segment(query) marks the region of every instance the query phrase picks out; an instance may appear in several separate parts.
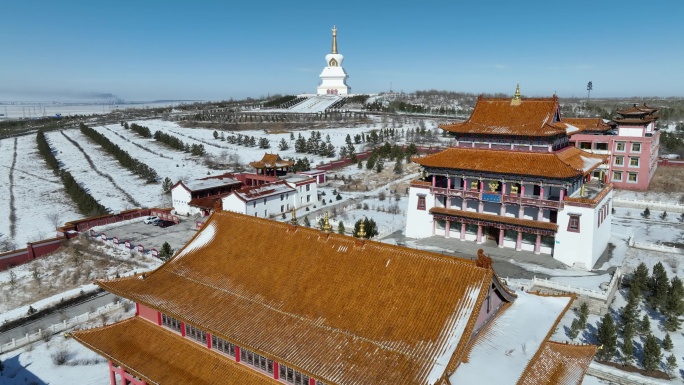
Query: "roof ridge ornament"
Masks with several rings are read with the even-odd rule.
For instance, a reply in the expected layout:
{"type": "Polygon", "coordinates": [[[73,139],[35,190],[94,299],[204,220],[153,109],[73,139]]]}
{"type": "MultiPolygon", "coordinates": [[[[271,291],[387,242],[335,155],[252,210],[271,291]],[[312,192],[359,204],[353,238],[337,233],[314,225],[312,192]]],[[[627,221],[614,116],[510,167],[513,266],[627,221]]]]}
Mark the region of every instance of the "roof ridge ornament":
{"type": "Polygon", "coordinates": [[[332,227],[329,222],[329,218],[328,211],[326,211],[324,217],[324,222],[321,228],[326,233],[330,233],[332,229],[332,227]]]}
{"type": "Polygon", "coordinates": [[[510,106],[516,106],[521,104],[521,100],[520,87],[519,82],[516,87],[516,88],[513,99],[512,98],[510,106]]]}

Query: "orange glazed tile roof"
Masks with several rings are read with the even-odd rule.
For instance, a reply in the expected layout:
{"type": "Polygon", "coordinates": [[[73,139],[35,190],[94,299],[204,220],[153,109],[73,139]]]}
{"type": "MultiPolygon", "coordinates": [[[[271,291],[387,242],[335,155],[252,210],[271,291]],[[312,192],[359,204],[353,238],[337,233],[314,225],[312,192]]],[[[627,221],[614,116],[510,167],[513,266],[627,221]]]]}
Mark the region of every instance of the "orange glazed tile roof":
{"type": "Polygon", "coordinates": [[[629,108],[624,110],[620,110],[616,111],[618,114],[623,115],[639,115],[652,114],[658,111],[658,109],[656,108],[651,107],[647,106],[644,102],[643,106],[638,106],[637,104],[633,104],[633,106],[629,108]]]}
{"type": "Polygon", "coordinates": [[[425,167],[444,168],[456,170],[485,172],[497,174],[524,175],[564,179],[578,177],[592,171],[607,159],[607,157],[586,152],[575,147],[569,146],[562,150],[551,153],[540,153],[454,147],[431,155],[413,158],[413,161],[425,167]]]}
{"type": "Polygon", "coordinates": [[[597,350],[596,345],[573,345],[550,341],[546,341],[542,346],[536,356],[529,364],[518,382],[518,385],[577,385],[581,384],[585,373],[597,350]]]}
{"type": "Polygon", "coordinates": [[[181,383],[186,385],[223,384],[262,385],[273,385],[281,383],[238,363],[233,360],[166,329],[138,317],[134,317],[108,326],[93,329],[77,331],[72,333],[73,338],[92,350],[124,368],[129,372],[151,384],[168,384],[173,385],[181,383]]]}
{"type": "Polygon", "coordinates": [[[494,276],[491,269],[478,267],[474,261],[369,241],[362,242],[354,238],[228,212],[216,212],[186,246],[173,258],[148,275],[97,282],[104,289],[163,312],[257,353],[285,364],[331,385],[392,384],[433,384],[443,376],[450,359],[460,357],[494,276]]]}
{"type": "Polygon", "coordinates": [[[565,129],[552,124],[559,107],[558,100],[555,96],[551,98],[526,98],[520,99],[520,103],[516,105],[512,104],[510,98],[479,98],[470,118],[464,122],[439,126],[444,130],[453,133],[466,134],[482,134],[512,136],[553,136],[565,133],[565,129]]]}
{"type": "Polygon", "coordinates": [[[598,131],[602,132],[610,130],[612,127],[601,118],[563,118],[562,123],[573,126],[579,128],[579,131],[568,132],[571,133],[575,133],[585,131],[597,132],[598,131]]]}
{"type": "MultiPolygon", "coordinates": [[[[217,202],[221,202],[221,196],[217,197],[210,197],[198,198],[194,198],[189,201],[189,206],[208,209],[212,209],[216,206],[217,202]]],[[[224,196],[229,194],[227,192],[224,196]]]]}
{"type": "Polygon", "coordinates": [[[250,162],[250,166],[251,166],[257,169],[289,167],[295,164],[291,161],[284,160],[277,154],[272,154],[266,153],[260,161],[250,162]]]}
{"type": "Polygon", "coordinates": [[[542,229],[556,232],[558,229],[558,225],[553,223],[524,219],[503,216],[491,214],[444,208],[440,207],[432,207],[429,212],[435,214],[439,214],[479,220],[497,223],[500,223],[514,225],[522,227],[542,229]]]}

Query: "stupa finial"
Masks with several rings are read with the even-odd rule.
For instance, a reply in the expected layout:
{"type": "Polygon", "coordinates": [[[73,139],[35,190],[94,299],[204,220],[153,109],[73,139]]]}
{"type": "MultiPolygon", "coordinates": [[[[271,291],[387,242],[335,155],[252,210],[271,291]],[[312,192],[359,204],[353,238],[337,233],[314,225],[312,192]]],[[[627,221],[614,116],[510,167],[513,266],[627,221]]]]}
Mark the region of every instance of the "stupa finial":
{"type": "Polygon", "coordinates": [[[291,210],[291,218],[290,223],[295,226],[299,225],[298,224],[296,216],[296,212],[294,206],[291,210]]]}
{"type": "Polygon", "coordinates": [[[327,210],[325,213],[323,227],[322,225],[322,230],[327,233],[329,233],[332,231],[332,227],[329,222],[329,218],[327,210]]]}
{"type": "Polygon", "coordinates": [[[515,94],[514,93],[514,98],[515,100],[519,100],[520,98],[520,87],[519,82],[516,87],[515,94]]]}
{"type": "Polygon", "coordinates": [[[332,31],[332,54],[336,54],[338,53],[337,44],[337,31],[336,26],[333,26],[332,31]]]}
{"type": "Polygon", "coordinates": [[[364,221],[362,220],[359,225],[359,230],[357,234],[359,239],[364,240],[366,235],[364,221]]]}

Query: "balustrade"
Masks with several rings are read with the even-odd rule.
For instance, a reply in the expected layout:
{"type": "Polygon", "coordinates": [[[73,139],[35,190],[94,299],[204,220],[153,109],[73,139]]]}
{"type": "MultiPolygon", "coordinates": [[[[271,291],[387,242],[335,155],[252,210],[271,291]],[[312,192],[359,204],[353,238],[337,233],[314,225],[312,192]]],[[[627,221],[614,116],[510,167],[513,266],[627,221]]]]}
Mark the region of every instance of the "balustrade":
{"type": "MultiPolygon", "coordinates": [[[[507,194],[502,196],[502,202],[505,203],[521,205],[554,209],[562,209],[564,206],[562,201],[558,200],[539,199],[538,197],[521,197],[517,194],[511,195],[507,194]]],[[[431,193],[438,195],[444,195],[450,197],[459,197],[475,199],[482,201],[482,192],[474,190],[449,189],[441,187],[431,187],[431,193]]],[[[483,192],[487,194],[496,194],[498,193],[493,193],[483,192]]]]}

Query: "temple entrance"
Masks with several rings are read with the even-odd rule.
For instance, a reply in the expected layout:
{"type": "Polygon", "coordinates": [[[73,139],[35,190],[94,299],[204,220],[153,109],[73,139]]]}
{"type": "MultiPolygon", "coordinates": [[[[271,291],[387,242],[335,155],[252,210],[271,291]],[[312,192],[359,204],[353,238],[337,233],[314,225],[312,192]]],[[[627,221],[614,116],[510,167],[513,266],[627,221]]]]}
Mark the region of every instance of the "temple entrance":
{"type": "Polygon", "coordinates": [[[492,226],[488,226],[485,228],[486,240],[488,241],[492,241],[498,244],[498,240],[500,229],[497,228],[492,226]]]}

